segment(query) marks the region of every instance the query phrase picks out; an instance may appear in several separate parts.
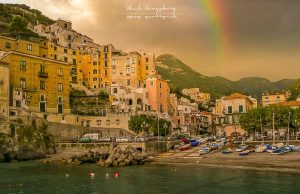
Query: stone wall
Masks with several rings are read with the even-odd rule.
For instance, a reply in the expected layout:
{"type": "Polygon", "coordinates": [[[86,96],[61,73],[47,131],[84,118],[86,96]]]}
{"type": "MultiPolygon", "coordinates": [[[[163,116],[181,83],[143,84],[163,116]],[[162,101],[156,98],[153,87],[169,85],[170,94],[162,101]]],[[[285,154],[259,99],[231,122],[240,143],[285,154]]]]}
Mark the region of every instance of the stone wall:
{"type": "Polygon", "coordinates": [[[133,133],[130,132],[126,130],[118,128],[100,128],[88,127],[77,125],[64,124],[60,123],[48,122],[48,125],[47,132],[55,136],[58,142],[59,141],[76,141],[80,138],[85,134],[90,133],[96,133],[100,134],[100,137],[105,138],[116,137],[129,136],[133,136],[133,133]]]}

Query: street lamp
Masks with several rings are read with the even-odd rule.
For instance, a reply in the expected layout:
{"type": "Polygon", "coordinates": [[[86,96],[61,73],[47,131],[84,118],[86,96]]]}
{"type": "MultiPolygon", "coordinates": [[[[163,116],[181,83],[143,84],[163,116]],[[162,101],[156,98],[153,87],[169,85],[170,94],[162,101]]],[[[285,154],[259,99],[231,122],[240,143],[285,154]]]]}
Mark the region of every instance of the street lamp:
{"type": "Polygon", "coordinates": [[[273,125],[272,132],[273,144],[275,144],[275,140],[274,129],[274,119],[275,113],[273,113],[272,116],[273,125]]]}
{"type": "Polygon", "coordinates": [[[287,139],[287,144],[289,144],[289,130],[290,120],[291,112],[289,112],[288,122],[288,126],[287,139]]]}

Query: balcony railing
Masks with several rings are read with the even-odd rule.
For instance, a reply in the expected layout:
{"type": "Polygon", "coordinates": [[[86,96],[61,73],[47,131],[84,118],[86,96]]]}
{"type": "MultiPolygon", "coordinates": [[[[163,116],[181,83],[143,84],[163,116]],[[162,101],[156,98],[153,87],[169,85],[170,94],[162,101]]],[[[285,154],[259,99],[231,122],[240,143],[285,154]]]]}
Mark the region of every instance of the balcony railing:
{"type": "Polygon", "coordinates": [[[27,88],[22,88],[23,91],[28,92],[33,92],[37,91],[37,87],[25,87],[27,88]]]}
{"type": "Polygon", "coordinates": [[[41,72],[41,71],[38,73],[39,77],[46,78],[48,77],[48,73],[46,72],[41,72]]]}

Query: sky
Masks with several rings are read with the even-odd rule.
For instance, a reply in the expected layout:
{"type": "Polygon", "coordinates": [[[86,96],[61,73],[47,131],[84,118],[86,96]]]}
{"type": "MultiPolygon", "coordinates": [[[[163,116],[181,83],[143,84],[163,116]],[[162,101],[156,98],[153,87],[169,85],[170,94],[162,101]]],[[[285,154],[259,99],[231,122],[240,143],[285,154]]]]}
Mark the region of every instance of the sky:
{"type": "Polygon", "coordinates": [[[300,22],[300,0],[294,0],[0,0],[0,2],[13,3],[24,3],[35,9],[41,10],[44,14],[52,19],[63,18],[72,21],[74,29],[93,38],[96,43],[103,44],[112,43],[116,48],[126,51],[143,50],[155,52],[156,56],[167,53],[175,56],[201,74],[211,76],[222,76],[232,80],[237,80],[243,77],[264,77],[274,81],[288,78],[300,78],[300,22]],[[175,18],[143,18],[156,11],[149,8],[165,8],[163,13],[176,13],[175,18]],[[143,17],[139,20],[131,18],[138,15],[143,17]],[[137,7],[143,8],[135,11],[137,7]]]}

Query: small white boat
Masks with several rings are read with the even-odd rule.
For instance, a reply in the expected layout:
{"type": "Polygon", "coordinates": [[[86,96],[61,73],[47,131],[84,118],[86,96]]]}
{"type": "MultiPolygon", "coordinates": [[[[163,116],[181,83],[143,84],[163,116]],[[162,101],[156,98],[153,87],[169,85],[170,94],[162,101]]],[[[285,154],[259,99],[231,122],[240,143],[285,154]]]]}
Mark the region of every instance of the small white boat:
{"type": "Polygon", "coordinates": [[[267,146],[265,145],[260,145],[256,147],[255,152],[260,153],[265,152],[267,150],[267,146]]]}
{"type": "Polygon", "coordinates": [[[244,144],[239,145],[236,149],[236,152],[241,152],[245,150],[248,146],[244,144]]]}

